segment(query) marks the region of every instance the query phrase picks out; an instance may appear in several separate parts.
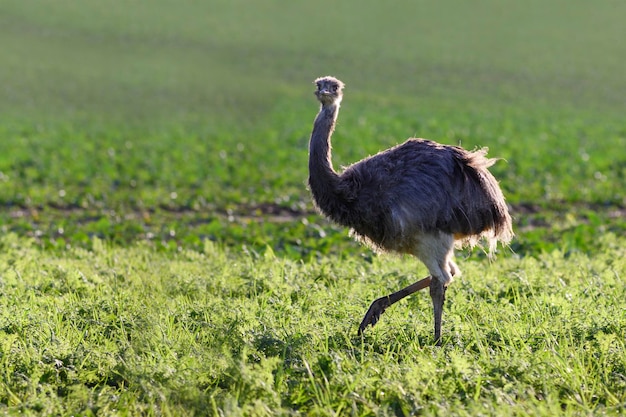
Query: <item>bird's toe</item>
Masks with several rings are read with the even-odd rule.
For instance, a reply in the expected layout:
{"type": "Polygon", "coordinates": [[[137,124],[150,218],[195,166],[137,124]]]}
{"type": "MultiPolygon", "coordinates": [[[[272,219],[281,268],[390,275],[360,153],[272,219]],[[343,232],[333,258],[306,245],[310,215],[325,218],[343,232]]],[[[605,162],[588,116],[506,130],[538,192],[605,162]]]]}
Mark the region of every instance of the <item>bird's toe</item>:
{"type": "Polygon", "coordinates": [[[372,302],[359,327],[358,334],[361,335],[368,325],[374,326],[379,320],[381,315],[385,312],[385,310],[389,305],[389,301],[388,297],[382,297],[372,302]]]}

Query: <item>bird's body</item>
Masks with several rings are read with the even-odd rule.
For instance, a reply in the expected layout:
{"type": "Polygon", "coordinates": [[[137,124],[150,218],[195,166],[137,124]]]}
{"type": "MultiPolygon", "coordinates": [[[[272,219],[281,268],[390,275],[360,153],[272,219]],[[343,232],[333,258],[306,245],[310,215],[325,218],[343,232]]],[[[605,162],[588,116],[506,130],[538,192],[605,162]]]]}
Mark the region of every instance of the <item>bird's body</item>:
{"type": "Polygon", "coordinates": [[[411,252],[420,235],[428,233],[445,233],[453,235],[458,242],[483,237],[490,238],[493,231],[497,235],[507,215],[506,206],[499,204],[499,188],[487,187],[494,179],[486,168],[494,161],[484,158],[484,151],[468,152],[455,146],[445,146],[423,139],[409,139],[404,143],[365,159],[347,168],[339,177],[334,203],[341,210],[320,208],[323,213],[338,223],[350,227],[359,238],[379,249],[400,252],[411,252]]]}
{"type": "Polygon", "coordinates": [[[369,324],[375,324],[385,308],[409,294],[430,284],[435,312],[435,338],[439,340],[442,307],[445,289],[459,269],[453,261],[454,244],[472,244],[484,237],[493,247],[497,241],[508,242],[512,238],[511,218],[497,182],[488,169],[496,160],[485,158],[486,150],[468,151],[456,146],[448,146],[422,139],[410,139],[401,144],[355,163],[339,174],[333,168],[331,158],[331,137],[334,130],[342,97],[343,83],[332,76],[316,80],[318,88],[316,94],[322,106],[315,120],[309,148],[309,186],[318,210],[337,224],[349,227],[356,236],[376,249],[416,255],[432,273],[430,277],[399,292],[375,301],[360,327],[360,332],[369,324]]]}

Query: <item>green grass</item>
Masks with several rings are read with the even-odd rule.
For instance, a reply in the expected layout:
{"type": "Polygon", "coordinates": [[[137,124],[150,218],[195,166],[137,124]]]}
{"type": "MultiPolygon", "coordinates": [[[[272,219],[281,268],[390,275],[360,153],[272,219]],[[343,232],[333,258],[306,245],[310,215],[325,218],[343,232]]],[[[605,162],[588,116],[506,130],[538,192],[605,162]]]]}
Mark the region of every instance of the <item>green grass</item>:
{"type": "Polygon", "coordinates": [[[306,415],[486,414],[491,415],[582,415],[618,413],[626,400],[625,310],[621,306],[625,293],[624,239],[609,235],[596,242],[601,254],[564,256],[560,251],[536,257],[504,257],[493,263],[462,261],[465,276],[456,280],[448,292],[443,348],[433,347],[430,298],[424,292],[390,309],[364,338],[355,336],[359,321],[373,299],[427,273],[416,261],[391,257],[375,258],[366,263],[357,257],[331,256],[309,264],[277,257],[269,249],[262,257],[226,251],[208,241],[202,251],[182,251],[175,254],[160,253],[144,243],[122,248],[95,241],[93,250],[71,249],[60,255],[38,249],[33,243],[10,234],[0,243],[2,362],[3,379],[0,388],[5,411],[69,415],[109,414],[121,409],[130,414],[187,414],[266,415],[293,412],[306,415]]]}
{"type": "Polygon", "coordinates": [[[622,51],[624,4],[615,1],[483,2],[323,2],[307,3],[224,1],[81,2],[6,0],[0,3],[0,368],[0,414],[53,415],[613,415],[624,414],[626,387],[624,290],[626,217],[625,56],[622,51]],[[444,312],[444,347],[434,348],[429,295],[420,293],[393,307],[363,339],[355,331],[370,301],[427,274],[415,259],[376,255],[349,239],[345,229],[330,224],[315,213],[306,189],[308,136],[317,110],[311,81],[328,73],[348,84],[334,140],[334,166],[346,165],[414,135],[469,148],[489,146],[491,156],[503,158],[492,168],[511,206],[517,237],[492,263],[480,250],[457,256],[464,275],[452,284],[444,312]]]}

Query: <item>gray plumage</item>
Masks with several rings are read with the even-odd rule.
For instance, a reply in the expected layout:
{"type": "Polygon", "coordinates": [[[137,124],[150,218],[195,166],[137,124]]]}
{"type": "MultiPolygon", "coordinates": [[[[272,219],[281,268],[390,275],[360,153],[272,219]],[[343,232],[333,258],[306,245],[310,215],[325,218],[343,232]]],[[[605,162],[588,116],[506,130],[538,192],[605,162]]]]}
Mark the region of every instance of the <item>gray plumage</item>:
{"type": "Polygon", "coordinates": [[[355,163],[339,174],[333,169],[331,157],[331,137],[334,130],[345,84],[333,77],[322,77],[315,81],[317,88],[316,95],[322,106],[315,120],[309,148],[309,187],[316,205],[320,212],[338,224],[349,227],[357,238],[378,250],[412,254],[422,260],[429,269],[431,276],[396,293],[380,298],[373,303],[360,326],[361,333],[369,323],[374,325],[387,307],[417,290],[430,286],[435,314],[435,339],[440,342],[441,315],[446,287],[459,270],[453,260],[453,245],[475,244],[480,239],[486,239],[493,250],[497,241],[508,243],[513,235],[510,216],[498,183],[488,169],[496,160],[487,158],[485,149],[470,152],[459,147],[442,145],[425,139],[413,139],[355,163]]]}

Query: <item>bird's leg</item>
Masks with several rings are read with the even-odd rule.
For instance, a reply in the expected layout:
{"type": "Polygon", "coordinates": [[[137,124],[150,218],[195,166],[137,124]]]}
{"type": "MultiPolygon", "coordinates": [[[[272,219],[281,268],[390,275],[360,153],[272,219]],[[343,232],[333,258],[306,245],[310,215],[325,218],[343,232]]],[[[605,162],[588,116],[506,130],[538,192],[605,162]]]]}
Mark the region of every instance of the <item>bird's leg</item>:
{"type": "Polygon", "coordinates": [[[404,298],[414,293],[431,285],[432,289],[431,275],[408,286],[398,291],[383,297],[376,299],[370,306],[359,327],[358,334],[361,335],[367,326],[371,324],[373,326],[377,323],[381,316],[387,308],[404,298]]]}
{"type": "Polygon", "coordinates": [[[445,293],[447,286],[439,279],[435,278],[430,281],[430,295],[432,299],[434,315],[434,334],[435,342],[437,346],[441,346],[441,330],[443,307],[445,299],[445,293]]]}

